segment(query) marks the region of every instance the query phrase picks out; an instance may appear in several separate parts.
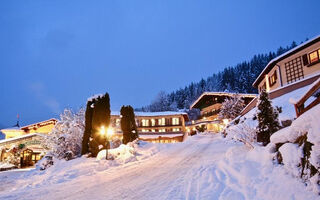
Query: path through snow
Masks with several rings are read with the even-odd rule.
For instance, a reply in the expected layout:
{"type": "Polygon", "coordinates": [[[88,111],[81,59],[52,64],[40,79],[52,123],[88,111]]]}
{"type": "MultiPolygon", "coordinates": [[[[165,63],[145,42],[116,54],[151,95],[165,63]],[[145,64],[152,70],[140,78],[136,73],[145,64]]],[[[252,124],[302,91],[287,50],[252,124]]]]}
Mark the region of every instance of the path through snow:
{"type": "Polygon", "coordinates": [[[64,179],[58,175],[52,178],[60,181],[54,181],[47,184],[44,180],[42,184],[31,185],[33,183],[23,182],[17,183],[14,190],[10,191],[0,191],[0,199],[78,199],[199,199],[283,199],[319,199],[319,197],[307,190],[303,183],[287,174],[283,168],[279,166],[274,166],[270,160],[264,156],[263,152],[253,151],[249,152],[244,145],[224,140],[217,135],[205,135],[188,138],[187,142],[176,144],[164,144],[168,147],[147,159],[130,163],[89,174],[68,179],[64,179]]]}

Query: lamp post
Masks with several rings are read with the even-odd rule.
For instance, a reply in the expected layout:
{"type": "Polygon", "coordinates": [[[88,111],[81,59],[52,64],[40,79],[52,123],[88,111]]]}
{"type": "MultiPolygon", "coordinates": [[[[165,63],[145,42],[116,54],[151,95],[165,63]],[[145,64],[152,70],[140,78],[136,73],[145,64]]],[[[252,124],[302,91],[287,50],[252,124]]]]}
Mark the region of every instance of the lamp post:
{"type": "Polygon", "coordinates": [[[104,136],[105,138],[106,136],[106,160],[108,160],[108,142],[110,145],[110,141],[109,141],[112,137],[114,133],[113,129],[110,126],[106,131],[105,126],[101,126],[100,130],[100,134],[104,136]]]}

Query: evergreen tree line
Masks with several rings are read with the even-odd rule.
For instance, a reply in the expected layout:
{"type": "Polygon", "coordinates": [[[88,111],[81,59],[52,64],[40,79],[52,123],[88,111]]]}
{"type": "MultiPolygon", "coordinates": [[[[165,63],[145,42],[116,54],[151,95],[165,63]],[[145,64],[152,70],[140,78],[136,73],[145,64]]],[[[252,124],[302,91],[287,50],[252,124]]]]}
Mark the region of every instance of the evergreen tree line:
{"type": "MultiPolygon", "coordinates": [[[[82,146],[81,155],[88,154],[93,157],[96,157],[100,150],[110,148],[109,140],[107,137],[107,130],[110,126],[111,115],[109,94],[107,93],[104,95],[99,95],[96,97],[90,98],[87,102],[86,110],[85,115],[85,127],[82,142],[82,146]]],[[[121,111],[121,127],[123,134],[123,143],[126,144],[138,138],[138,134],[137,129],[135,122],[135,117],[133,108],[130,106],[122,106],[121,111]]]]}
{"type": "Polygon", "coordinates": [[[213,91],[211,92],[220,91],[225,91],[239,93],[257,93],[256,89],[252,87],[252,84],[264,68],[271,60],[280,55],[297,46],[296,42],[293,41],[291,45],[286,47],[281,47],[275,52],[270,52],[266,54],[260,54],[254,55],[250,61],[246,61],[233,66],[228,67],[221,71],[210,76],[206,80],[202,79],[196,83],[193,82],[184,88],[181,88],[175,91],[168,94],[163,91],[159,92],[158,96],[155,99],[150,105],[140,108],[135,110],[142,111],[149,111],[153,112],[160,111],[165,111],[169,110],[174,111],[182,109],[189,109],[190,105],[205,91],[213,91]]]}

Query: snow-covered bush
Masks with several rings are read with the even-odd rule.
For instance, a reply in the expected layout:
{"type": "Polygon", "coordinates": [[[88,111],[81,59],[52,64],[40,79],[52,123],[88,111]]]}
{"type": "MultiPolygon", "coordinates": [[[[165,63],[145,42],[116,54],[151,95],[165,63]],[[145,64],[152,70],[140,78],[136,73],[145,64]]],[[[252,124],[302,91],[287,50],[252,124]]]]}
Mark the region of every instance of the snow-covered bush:
{"type": "MultiPolygon", "coordinates": [[[[128,162],[137,159],[135,158],[137,145],[138,140],[135,140],[135,141],[127,143],[125,146],[125,144],[121,144],[119,147],[112,149],[108,149],[108,160],[116,160],[120,163],[126,163],[128,162]]],[[[96,160],[105,160],[106,158],[106,150],[104,149],[98,153],[96,160]]]]}
{"type": "Polygon", "coordinates": [[[8,156],[7,157],[5,161],[6,163],[11,164],[17,167],[21,166],[20,165],[20,155],[22,150],[23,149],[16,146],[14,144],[10,149],[6,151],[8,156]]]}
{"type": "Polygon", "coordinates": [[[243,142],[245,145],[251,148],[253,148],[254,145],[253,145],[256,141],[256,129],[246,123],[242,123],[232,126],[230,126],[227,130],[227,137],[229,138],[243,142]]]}
{"type": "Polygon", "coordinates": [[[46,155],[40,160],[36,163],[36,169],[40,170],[44,170],[48,168],[54,164],[54,157],[52,155],[48,154],[46,155]]]}
{"type": "Polygon", "coordinates": [[[45,144],[49,149],[50,154],[59,159],[69,160],[81,155],[82,140],[84,129],[84,110],[80,109],[77,113],[71,112],[73,111],[69,109],[65,109],[63,113],[60,115],[60,119],[55,126],[51,132],[45,138],[45,144]]]}

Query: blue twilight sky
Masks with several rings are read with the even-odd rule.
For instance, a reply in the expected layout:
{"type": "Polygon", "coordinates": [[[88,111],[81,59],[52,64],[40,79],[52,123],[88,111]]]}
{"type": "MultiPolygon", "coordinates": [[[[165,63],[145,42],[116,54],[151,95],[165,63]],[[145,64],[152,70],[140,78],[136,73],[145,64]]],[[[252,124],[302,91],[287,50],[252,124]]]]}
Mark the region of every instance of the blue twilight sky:
{"type": "Polygon", "coordinates": [[[281,45],[290,45],[293,40],[299,42],[320,34],[320,1],[316,0],[305,1],[273,0],[259,1],[203,0],[144,0],[111,0],[97,1],[63,0],[59,1],[47,0],[2,0],[0,6],[0,127],[13,125],[16,120],[16,114],[20,114],[22,125],[54,117],[66,107],[78,108],[86,104],[86,99],[92,94],[110,92],[112,110],[118,110],[122,104],[130,104],[137,107],[149,104],[160,90],[169,92],[184,86],[193,81],[198,81],[226,67],[251,58],[255,54],[276,50],[281,45]]]}

